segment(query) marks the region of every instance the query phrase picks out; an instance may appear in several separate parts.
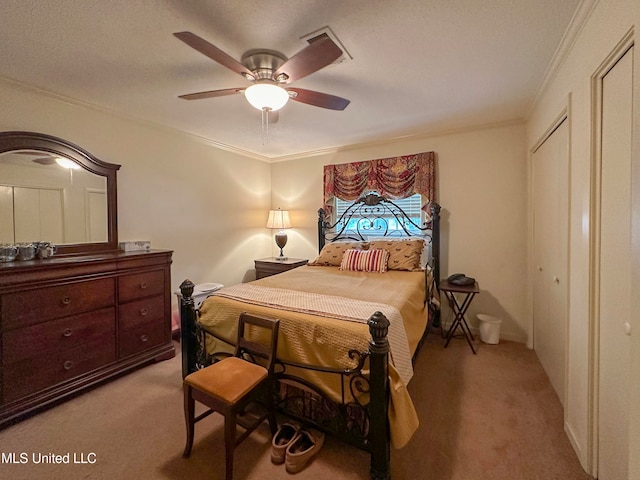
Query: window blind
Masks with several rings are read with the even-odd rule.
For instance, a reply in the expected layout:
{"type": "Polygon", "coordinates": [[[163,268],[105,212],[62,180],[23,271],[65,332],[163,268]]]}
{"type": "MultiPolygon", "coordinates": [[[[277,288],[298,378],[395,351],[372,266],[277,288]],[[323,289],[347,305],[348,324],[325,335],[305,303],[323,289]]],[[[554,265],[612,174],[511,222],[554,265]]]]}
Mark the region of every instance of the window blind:
{"type": "MultiPolygon", "coordinates": [[[[386,211],[386,215],[381,215],[372,223],[360,223],[357,217],[350,218],[347,225],[347,230],[358,231],[360,235],[367,237],[374,236],[379,236],[381,232],[386,231],[388,236],[402,237],[407,235],[407,230],[413,235],[420,235],[419,229],[405,221],[404,227],[392,213],[386,211]]],[[[407,198],[398,200],[392,200],[395,205],[403,210],[411,220],[418,226],[423,224],[422,199],[419,193],[407,198]]],[[[340,199],[335,197],[335,210],[336,216],[334,222],[339,219],[353,202],[340,199]]]]}
{"type": "MultiPolygon", "coordinates": [[[[408,216],[419,224],[422,217],[422,210],[421,212],[422,203],[420,193],[407,198],[398,200],[392,200],[394,204],[401,208],[408,216]]],[[[354,201],[346,201],[336,197],[336,203],[335,207],[336,215],[336,219],[340,218],[340,217],[353,202],[354,201]]]]}

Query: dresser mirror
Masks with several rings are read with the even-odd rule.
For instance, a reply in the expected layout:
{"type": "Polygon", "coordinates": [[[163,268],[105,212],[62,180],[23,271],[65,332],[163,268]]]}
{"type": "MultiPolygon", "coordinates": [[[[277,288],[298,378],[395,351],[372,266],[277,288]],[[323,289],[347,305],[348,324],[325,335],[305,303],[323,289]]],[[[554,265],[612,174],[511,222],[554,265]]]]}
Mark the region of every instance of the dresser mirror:
{"type": "Polygon", "coordinates": [[[118,246],[117,229],[117,212],[116,173],[120,166],[102,161],[75,145],[59,138],[43,134],[28,132],[0,132],[0,244],[18,244],[40,242],[49,242],[56,246],[55,255],[94,253],[116,250],[118,246]]]}

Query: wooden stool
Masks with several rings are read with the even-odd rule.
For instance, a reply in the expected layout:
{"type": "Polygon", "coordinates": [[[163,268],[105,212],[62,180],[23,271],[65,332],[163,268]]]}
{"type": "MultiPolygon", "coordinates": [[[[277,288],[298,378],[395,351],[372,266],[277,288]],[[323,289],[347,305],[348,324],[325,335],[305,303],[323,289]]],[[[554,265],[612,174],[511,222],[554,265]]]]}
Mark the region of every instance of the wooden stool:
{"type": "Polygon", "coordinates": [[[225,440],[225,468],[227,480],[233,480],[233,449],[242,442],[252,431],[268,418],[272,434],[276,434],[277,426],[273,401],[273,384],[272,379],[277,348],[279,321],[251,315],[244,312],[239,317],[237,345],[234,356],[226,358],[187,376],[183,381],[184,395],[184,409],[187,433],[186,445],[183,456],[189,458],[193,444],[195,423],[214,412],[222,414],[225,418],[224,436],[225,440]],[[261,394],[266,400],[266,412],[249,423],[244,418],[240,419],[239,415],[249,403],[258,400],[261,394]],[[266,329],[270,332],[269,345],[245,338],[246,329],[245,324],[260,327],[251,329],[254,339],[266,329]],[[194,419],[195,399],[211,408],[194,419]],[[236,424],[240,425],[246,430],[236,438],[236,424]],[[263,359],[264,366],[252,362],[259,357],[263,359]]]}

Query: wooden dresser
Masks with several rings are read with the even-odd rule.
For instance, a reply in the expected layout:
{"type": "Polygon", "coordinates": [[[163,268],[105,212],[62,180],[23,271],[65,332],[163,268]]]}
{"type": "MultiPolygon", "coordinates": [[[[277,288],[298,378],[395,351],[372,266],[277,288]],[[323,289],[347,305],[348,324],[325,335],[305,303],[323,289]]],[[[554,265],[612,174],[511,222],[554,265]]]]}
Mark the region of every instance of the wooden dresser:
{"type": "Polygon", "coordinates": [[[0,353],[2,369],[0,381],[0,427],[42,407],[147,362],[174,357],[175,353],[171,338],[171,295],[170,270],[172,251],[153,250],[148,252],[129,252],[115,251],[111,253],[53,257],[49,259],[0,263],[0,353]]]}

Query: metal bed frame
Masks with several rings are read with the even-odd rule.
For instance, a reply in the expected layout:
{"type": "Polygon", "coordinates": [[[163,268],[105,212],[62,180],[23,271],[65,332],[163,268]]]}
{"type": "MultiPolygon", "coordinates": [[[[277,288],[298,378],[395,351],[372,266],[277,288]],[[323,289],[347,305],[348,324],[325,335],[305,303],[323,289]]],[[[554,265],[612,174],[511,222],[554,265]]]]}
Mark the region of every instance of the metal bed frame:
{"type": "MultiPolygon", "coordinates": [[[[368,350],[364,351],[351,350],[349,354],[354,363],[351,368],[343,369],[328,368],[320,365],[306,365],[278,360],[275,377],[280,387],[275,390],[274,401],[279,411],[290,417],[322,430],[370,453],[370,472],[372,480],[390,480],[390,438],[388,414],[389,402],[388,361],[389,346],[387,338],[389,320],[380,312],[374,312],[367,322],[371,337],[368,350]],[[296,367],[339,376],[341,380],[341,400],[337,402],[315,385],[289,372],[296,367]],[[369,373],[364,373],[367,360],[369,373]],[[368,402],[360,400],[368,396],[368,402]]],[[[340,240],[366,241],[368,237],[419,236],[431,241],[430,266],[433,270],[433,282],[427,281],[424,301],[428,303],[429,317],[427,327],[414,355],[415,359],[430,328],[439,323],[439,310],[429,302],[433,288],[438,289],[440,241],[440,205],[433,203],[430,209],[431,218],[424,225],[413,220],[391,200],[372,192],[364,195],[351,204],[333,224],[327,220],[323,209],[319,209],[318,228],[319,250],[328,242],[340,240]]],[[[186,279],[180,287],[181,293],[180,306],[183,377],[214,362],[227,353],[207,353],[205,349],[207,334],[225,343],[229,343],[198,323],[199,313],[192,296],[194,284],[186,279]]]]}

